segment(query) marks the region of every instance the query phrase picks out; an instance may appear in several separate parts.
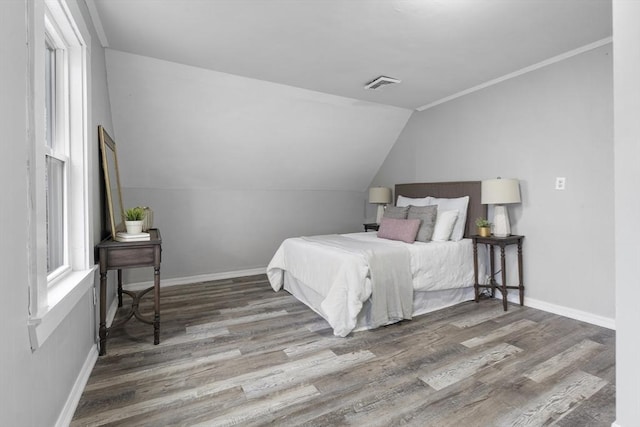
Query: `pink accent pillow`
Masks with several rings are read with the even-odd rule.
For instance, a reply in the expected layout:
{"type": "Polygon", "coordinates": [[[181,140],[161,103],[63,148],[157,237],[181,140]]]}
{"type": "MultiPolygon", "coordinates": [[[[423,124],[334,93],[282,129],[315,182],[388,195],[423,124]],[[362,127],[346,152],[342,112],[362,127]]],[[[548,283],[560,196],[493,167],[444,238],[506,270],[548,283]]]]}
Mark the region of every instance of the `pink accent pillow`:
{"type": "Polygon", "coordinates": [[[396,219],[383,217],[377,234],[378,237],[393,240],[397,240],[412,244],[415,240],[421,223],[421,219],[396,219]]]}

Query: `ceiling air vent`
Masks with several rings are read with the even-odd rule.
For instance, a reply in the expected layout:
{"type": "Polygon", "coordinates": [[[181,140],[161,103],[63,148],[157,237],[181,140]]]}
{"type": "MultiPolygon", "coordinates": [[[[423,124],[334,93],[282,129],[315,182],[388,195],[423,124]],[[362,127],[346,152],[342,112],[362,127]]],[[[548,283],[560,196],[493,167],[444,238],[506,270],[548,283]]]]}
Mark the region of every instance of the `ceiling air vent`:
{"type": "Polygon", "coordinates": [[[387,85],[400,83],[402,81],[401,80],[389,77],[384,76],[380,76],[368,83],[364,86],[365,89],[372,90],[377,90],[382,87],[387,85]]]}

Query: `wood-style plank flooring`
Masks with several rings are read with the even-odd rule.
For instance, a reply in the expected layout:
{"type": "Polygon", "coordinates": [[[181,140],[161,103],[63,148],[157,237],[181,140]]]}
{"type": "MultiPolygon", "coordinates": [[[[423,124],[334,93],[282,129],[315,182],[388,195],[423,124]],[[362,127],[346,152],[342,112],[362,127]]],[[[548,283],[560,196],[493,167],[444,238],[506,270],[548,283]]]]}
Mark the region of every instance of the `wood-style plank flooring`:
{"type": "MultiPolygon", "coordinates": [[[[341,425],[374,426],[412,425],[419,426],[610,426],[615,418],[614,331],[526,307],[510,305],[508,312],[502,311],[500,300],[487,299],[465,303],[376,330],[355,333],[346,338],[334,337],[326,322],[286,292],[273,292],[264,276],[251,277],[163,288],[161,298],[161,344],[153,346],[153,327],[134,320],[112,333],[107,345],[107,355],[98,359],[74,416],[72,426],[109,425],[136,426],[220,426],[227,425],[328,426],[341,425]]],[[[151,296],[143,298],[143,312],[151,312],[151,296]]]]}

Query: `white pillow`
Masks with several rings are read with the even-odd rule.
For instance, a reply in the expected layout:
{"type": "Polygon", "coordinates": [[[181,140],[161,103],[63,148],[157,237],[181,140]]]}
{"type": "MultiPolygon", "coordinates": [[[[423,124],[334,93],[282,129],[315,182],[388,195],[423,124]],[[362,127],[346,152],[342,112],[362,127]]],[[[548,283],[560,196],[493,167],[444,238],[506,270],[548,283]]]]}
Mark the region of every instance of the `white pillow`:
{"type": "Polygon", "coordinates": [[[432,198],[428,196],[423,198],[411,198],[399,195],[397,201],[396,206],[399,207],[415,206],[420,207],[429,206],[429,199],[432,198]]]}
{"type": "Polygon", "coordinates": [[[458,217],[458,211],[456,210],[444,211],[438,210],[436,221],[431,241],[446,241],[450,240],[454,226],[458,217]]]}
{"type": "Polygon", "coordinates": [[[467,212],[469,200],[469,196],[463,196],[465,197],[453,198],[440,198],[428,197],[428,201],[429,205],[438,205],[438,216],[442,210],[443,212],[447,211],[456,210],[458,213],[457,219],[450,237],[450,240],[455,241],[461,240],[464,236],[467,216],[467,212]]]}

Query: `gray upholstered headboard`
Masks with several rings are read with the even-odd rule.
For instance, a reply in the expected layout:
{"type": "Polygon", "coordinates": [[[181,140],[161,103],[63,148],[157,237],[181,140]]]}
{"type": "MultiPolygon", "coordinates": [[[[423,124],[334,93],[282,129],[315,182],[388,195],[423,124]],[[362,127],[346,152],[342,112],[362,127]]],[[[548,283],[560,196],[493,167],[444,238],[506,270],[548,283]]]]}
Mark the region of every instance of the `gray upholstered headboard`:
{"type": "Polygon", "coordinates": [[[395,189],[395,198],[396,202],[399,195],[412,198],[420,198],[428,196],[443,198],[452,198],[466,196],[470,197],[468,208],[466,225],[465,230],[465,238],[476,234],[475,219],[479,217],[487,218],[487,206],[481,204],[481,181],[463,181],[461,182],[416,183],[402,184],[396,184],[395,189]]]}

